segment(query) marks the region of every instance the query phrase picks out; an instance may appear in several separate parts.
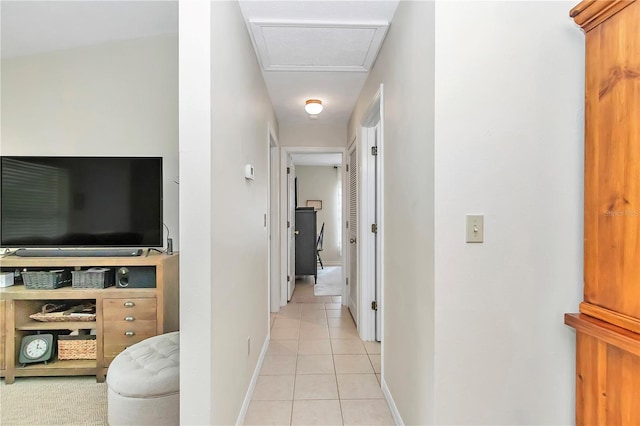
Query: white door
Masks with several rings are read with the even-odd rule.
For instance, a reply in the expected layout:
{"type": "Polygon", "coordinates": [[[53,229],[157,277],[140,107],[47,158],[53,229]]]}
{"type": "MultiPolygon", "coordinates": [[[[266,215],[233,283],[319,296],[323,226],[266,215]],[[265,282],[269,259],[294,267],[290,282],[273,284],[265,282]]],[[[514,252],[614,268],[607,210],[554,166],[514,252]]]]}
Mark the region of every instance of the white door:
{"type": "Polygon", "coordinates": [[[357,326],[358,316],[358,252],[357,248],[358,210],[357,174],[357,156],[356,143],[354,143],[352,149],[349,153],[348,173],[349,185],[349,199],[348,208],[349,218],[347,231],[349,240],[349,277],[348,281],[349,289],[349,299],[348,306],[351,312],[353,318],[357,326]]]}
{"type": "Polygon", "coordinates": [[[288,217],[287,221],[288,229],[287,233],[288,237],[288,290],[287,301],[291,300],[295,287],[295,236],[294,232],[295,228],[295,170],[292,158],[289,154],[287,157],[287,178],[288,198],[287,211],[288,217]]]}

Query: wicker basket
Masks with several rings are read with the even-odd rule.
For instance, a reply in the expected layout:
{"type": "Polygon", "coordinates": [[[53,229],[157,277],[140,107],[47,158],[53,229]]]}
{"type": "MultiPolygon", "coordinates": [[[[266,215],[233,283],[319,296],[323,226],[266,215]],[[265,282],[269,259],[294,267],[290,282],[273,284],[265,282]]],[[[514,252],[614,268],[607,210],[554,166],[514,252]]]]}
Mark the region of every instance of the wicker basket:
{"type": "Polygon", "coordinates": [[[69,315],[62,312],[52,312],[50,313],[37,313],[29,315],[31,319],[42,322],[87,322],[96,321],[96,314],[83,314],[69,315]]]}
{"type": "Polygon", "coordinates": [[[85,322],[96,321],[95,304],[76,305],[68,309],[68,305],[64,304],[48,303],[43,305],[40,312],[29,315],[30,318],[37,321],[46,322],[78,322],[76,321],[85,322]]]}
{"type": "Polygon", "coordinates": [[[53,270],[51,271],[28,271],[22,272],[22,279],[26,289],[56,289],[61,287],[71,285],[71,274],[69,270],[53,270]]]}
{"type": "Polygon", "coordinates": [[[81,335],[67,336],[63,335],[58,337],[58,359],[61,360],[96,359],[96,335],[81,335]]]}
{"type": "Polygon", "coordinates": [[[80,288],[103,289],[114,285],[115,281],[115,272],[113,269],[101,268],[93,268],[83,271],[72,271],[72,287],[80,289],[80,288]]]}

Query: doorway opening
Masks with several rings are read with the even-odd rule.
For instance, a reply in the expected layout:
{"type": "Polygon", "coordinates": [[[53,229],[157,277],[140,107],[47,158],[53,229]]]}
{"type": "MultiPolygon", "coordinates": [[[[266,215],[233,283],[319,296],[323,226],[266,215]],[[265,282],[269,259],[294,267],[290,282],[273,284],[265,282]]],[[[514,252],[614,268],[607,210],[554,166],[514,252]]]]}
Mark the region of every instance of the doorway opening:
{"type": "Polygon", "coordinates": [[[313,296],[343,296],[345,292],[345,272],[344,263],[345,231],[344,227],[346,186],[344,172],[345,148],[311,147],[283,147],[281,154],[281,192],[281,240],[282,266],[285,273],[281,274],[281,307],[294,298],[296,283],[313,283],[313,296]]]}

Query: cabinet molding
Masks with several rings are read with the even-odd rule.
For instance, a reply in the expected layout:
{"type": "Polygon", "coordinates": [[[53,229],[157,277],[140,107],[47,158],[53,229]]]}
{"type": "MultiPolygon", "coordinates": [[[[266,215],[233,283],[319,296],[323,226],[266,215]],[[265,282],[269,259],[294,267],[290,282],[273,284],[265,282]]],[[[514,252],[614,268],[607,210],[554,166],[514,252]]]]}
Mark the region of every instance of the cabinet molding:
{"type": "Polygon", "coordinates": [[[580,3],[570,11],[570,15],[578,25],[582,27],[585,32],[591,30],[623,9],[633,3],[634,0],[585,0],[580,3]]]}
{"type": "Polygon", "coordinates": [[[580,303],[580,312],[586,315],[602,320],[635,333],[640,333],[640,319],[619,313],[602,307],[585,302],[580,303]]]}
{"type": "Polygon", "coordinates": [[[640,358],[640,334],[634,333],[611,324],[591,317],[587,315],[579,314],[565,314],[565,323],[578,331],[596,338],[636,356],[640,358]]]}

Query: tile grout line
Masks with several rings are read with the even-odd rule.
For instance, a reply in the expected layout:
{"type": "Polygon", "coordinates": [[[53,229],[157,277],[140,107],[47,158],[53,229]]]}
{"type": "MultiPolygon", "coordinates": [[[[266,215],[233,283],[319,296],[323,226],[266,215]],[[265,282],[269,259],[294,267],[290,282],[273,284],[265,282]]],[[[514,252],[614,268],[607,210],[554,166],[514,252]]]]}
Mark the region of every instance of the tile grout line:
{"type": "Polygon", "coordinates": [[[300,334],[298,330],[298,336],[296,350],[296,367],[294,371],[293,384],[293,390],[291,398],[292,398],[291,405],[290,421],[289,424],[291,426],[293,423],[293,414],[295,398],[295,392],[297,377],[297,367],[298,361],[299,345],[300,339],[299,341],[300,334]]]}
{"type": "Polygon", "coordinates": [[[295,398],[295,389],[298,376],[298,362],[300,354],[299,352],[300,338],[300,328],[302,324],[302,306],[300,312],[300,316],[298,319],[298,333],[297,340],[298,344],[296,350],[296,367],[294,373],[294,381],[292,398],[291,405],[290,425],[294,424],[293,423],[293,416],[295,403],[296,399],[295,398]]]}
{"type": "MultiPolygon", "coordinates": [[[[342,400],[338,384],[337,375],[337,369],[336,369],[334,352],[333,343],[333,339],[331,339],[331,335],[329,333],[329,341],[331,349],[331,355],[334,368],[334,376],[336,383],[336,388],[338,400],[339,405],[342,425],[344,425],[344,416],[342,404],[342,400]]],[[[327,328],[328,326],[328,317],[326,317],[327,321],[327,328]]],[[[326,304],[325,306],[325,317],[326,315],[326,304]]]]}

